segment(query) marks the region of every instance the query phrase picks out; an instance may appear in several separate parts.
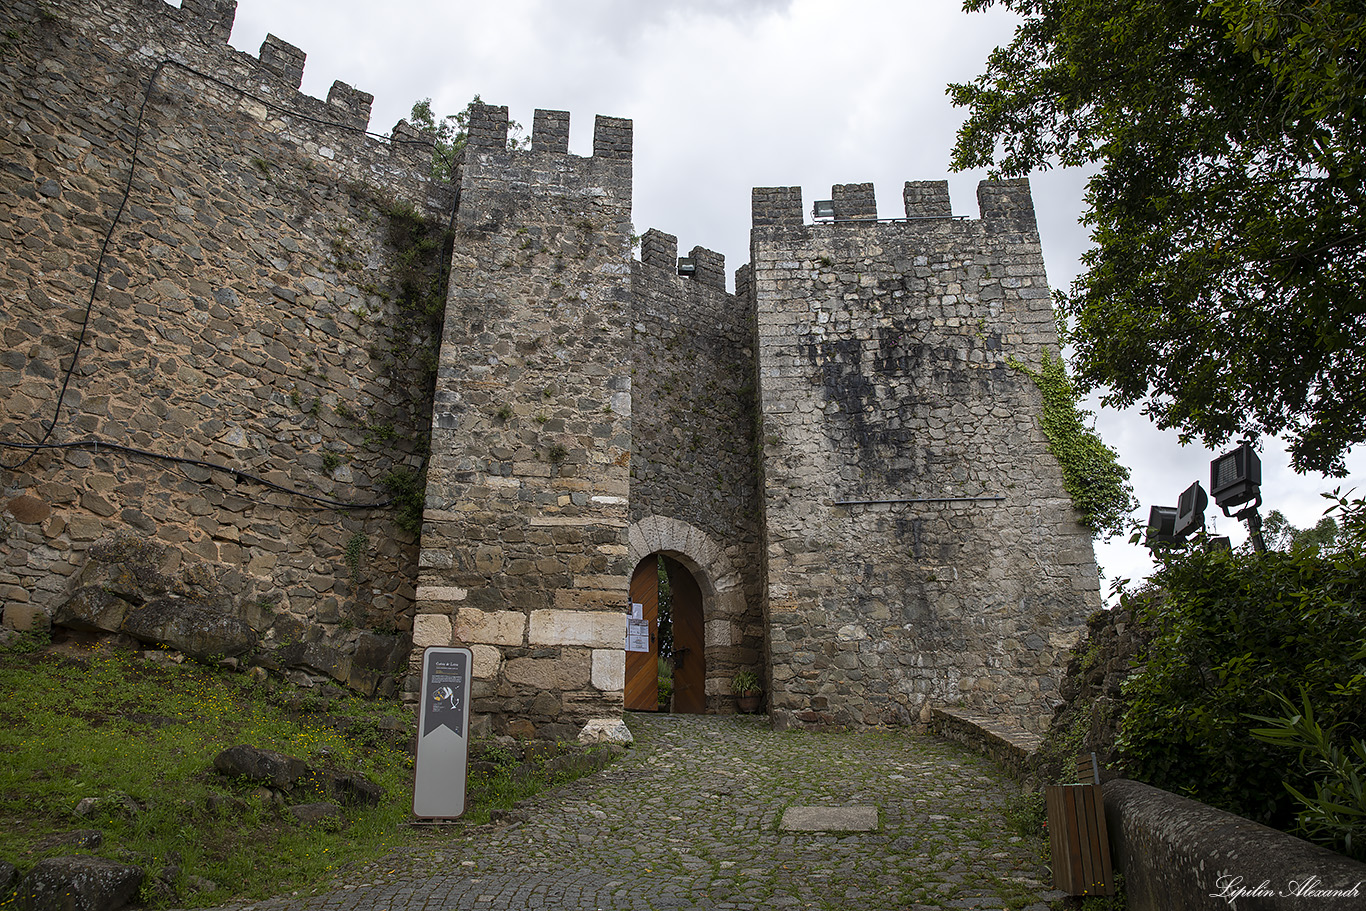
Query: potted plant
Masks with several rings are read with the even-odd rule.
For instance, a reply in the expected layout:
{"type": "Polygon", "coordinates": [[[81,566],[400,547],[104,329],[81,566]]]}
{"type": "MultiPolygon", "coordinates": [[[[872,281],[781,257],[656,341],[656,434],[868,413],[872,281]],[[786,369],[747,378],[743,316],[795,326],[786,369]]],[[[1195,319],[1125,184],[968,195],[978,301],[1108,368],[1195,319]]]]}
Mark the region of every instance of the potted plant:
{"type": "Polygon", "coordinates": [[[738,710],[742,713],[753,713],[759,710],[762,697],[762,690],[759,678],[750,670],[741,670],[732,679],[732,692],[736,698],[738,710]]]}

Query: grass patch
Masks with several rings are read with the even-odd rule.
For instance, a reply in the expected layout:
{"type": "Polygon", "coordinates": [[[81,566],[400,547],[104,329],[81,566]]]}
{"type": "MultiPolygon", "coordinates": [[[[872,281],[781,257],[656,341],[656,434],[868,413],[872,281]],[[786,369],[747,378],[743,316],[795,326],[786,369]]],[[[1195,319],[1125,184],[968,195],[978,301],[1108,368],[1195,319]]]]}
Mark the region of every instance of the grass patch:
{"type": "Polygon", "coordinates": [[[76,657],[13,651],[0,652],[0,687],[7,695],[0,735],[0,855],[25,869],[44,856],[72,853],[70,848],[37,849],[43,838],[86,827],[100,830],[104,843],[90,853],[140,865],[148,875],[141,898],[155,907],[172,901],[202,907],[238,897],[262,898],[309,885],[357,862],[378,858],[399,844],[411,805],[411,757],[377,738],[380,715],[403,717],[400,706],[351,698],[327,699],[327,716],[298,709],[247,677],[188,663],[164,666],[145,661],[133,653],[98,647],[76,657]],[[228,780],[211,771],[214,756],[238,742],[286,753],[318,766],[361,771],[384,788],[387,797],[377,810],[350,810],[339,832],[300,827],[252,786],[228,780]],[[154,879],[168,867],[178,868],[170,879],[180,897],[158,893],[154,879]],[[103,798],[96,812],[83,820],[73,810],[83,798],[103,798]],[[203,890],[203,879],[220,886],[203,890]]]}
{"type": "MultiPolygon", "coordinates": [[[[419,844],[423,836],[411,828],[412,756],[394,742],[411,732],[411,714],[396,703],[253,683],[247,676],[187,662],[179,665],[146,661],[136,652],[70,643],[44,651],[32,649],[0,648],[0,755],[0,856],[25,872],[40,858],[62,854],[89,853],[140,866],[147,874],[140,900],[153,907],[206,907],[237,899],[262,899],[285,892],[323,888],[339,873],[358,868],[402,848],[419,844]],[[213,758],[223,749],[241,743],[298,757],[314,767],[361,771],[385,790],[380,807],[348,809],[340,826],[311,828],[299,826],[272,795],[249,783],[229,780],[212,771],[213,758]],[[80,829],[97,829],[103,844],[85,853],[69,847],[40,848],[42,839],[80,829]],[[82,798],[101,798],[99,808],[85,819],[73,813],[82,798]],[[171,887],[156,883],[164,870],[171,887]]],[[[487,822],[491,812],[599,767],[571,756],[532,772],[515,762],[470,777],[467,823],[487,822]]]]}

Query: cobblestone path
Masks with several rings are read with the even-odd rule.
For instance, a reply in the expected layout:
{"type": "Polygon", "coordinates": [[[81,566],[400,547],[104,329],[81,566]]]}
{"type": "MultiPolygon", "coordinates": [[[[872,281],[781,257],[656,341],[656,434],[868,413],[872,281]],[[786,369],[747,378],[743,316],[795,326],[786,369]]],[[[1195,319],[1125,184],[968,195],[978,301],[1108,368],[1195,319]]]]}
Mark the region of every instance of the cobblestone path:
{"type": "Polygon", "coordinates": [[[317,911],[451,911],[455,909],[860,909],[1047,909],[1044,868],[1034,846],[1012,834],[1003,817],[1003,804],[1018,789],[992,763],[938,738],[901,732],[843,733],[773,732],[762,717],[633,715],[627,719],[638,743],[625,757],[598,774],[541,795],[507,821],[441,837],[389,874],[389,865],[322,896],[261,902],[253,908],[317,911]],[[838,833],[780,832],[779,821],[787,806],[875,806],[881,822],[876,832],[838,833]]]}

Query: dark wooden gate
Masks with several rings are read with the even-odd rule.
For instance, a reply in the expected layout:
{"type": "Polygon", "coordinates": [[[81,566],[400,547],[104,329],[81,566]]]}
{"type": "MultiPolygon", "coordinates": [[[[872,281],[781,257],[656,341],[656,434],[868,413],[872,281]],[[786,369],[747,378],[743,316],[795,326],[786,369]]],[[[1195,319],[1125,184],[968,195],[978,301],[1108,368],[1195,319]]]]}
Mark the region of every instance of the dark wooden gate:
{"type": "Polygon", "coordinates": [[[701,589],[688,569],[676,561],[664,558],[672,591],[672,614],[674,649],[674,689],[673,710],[682,713],[706,713],[704,632],[701,589]]]}

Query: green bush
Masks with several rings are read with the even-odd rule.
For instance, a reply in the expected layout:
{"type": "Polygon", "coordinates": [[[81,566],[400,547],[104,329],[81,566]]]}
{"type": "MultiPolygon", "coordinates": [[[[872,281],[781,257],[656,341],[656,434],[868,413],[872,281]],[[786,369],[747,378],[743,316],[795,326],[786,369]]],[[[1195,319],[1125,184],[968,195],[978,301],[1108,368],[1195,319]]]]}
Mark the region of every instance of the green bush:
{"type": "Polygon", "coordinates": [[[1214,551],[1167,555],[1153,580],[1162,595],[1131,604],[1154,632],[1140,669],[1126,684],[1127,705],[1118,743],[1128,773],[1139,780],[1286,830],[1295,824],[1298,809],[1285,784],[1307,794],[1314,791],[1313,779],[1304,769],[1288,768],[1285,752],[1252,736],[1253,716],[1275,716],[1283,709],[1275,694],[1303,692],[1317,709],[1320,722],[1346,738],[1366,736],[1366,665],[1360,652],[1366,643],[1366,557],[1354,549],[1324,557],[1304,548],[1293,552],[1245,555],[1214,551]]]}
{"type": "MultiPolygon", "coordinates": [[[[1298,708],[1282,695],[1277,697],[1285,712],[1278,717],[1253,716],[1255,720],[1265,723],[1270,727],[1253,729],[1252,734],[1260,741],[1284,748],[1298,749],[1299,768],[1314,780],[1315,794],[1311,797],[1287,782],[1285,787],[1298,803],[1297,830],[1309,840],[1336,849],[1347,856],[1366,861],[1366,739],[1353,738],[1348,749],[1340,746],[1334,729],[1325,730],[1316,719],[1314,709],[1307,695],[1301,694],[1302,706],[1298,708]]],[[[1366,657],[1366,649],[1356,657],[1366,657]]]]}

